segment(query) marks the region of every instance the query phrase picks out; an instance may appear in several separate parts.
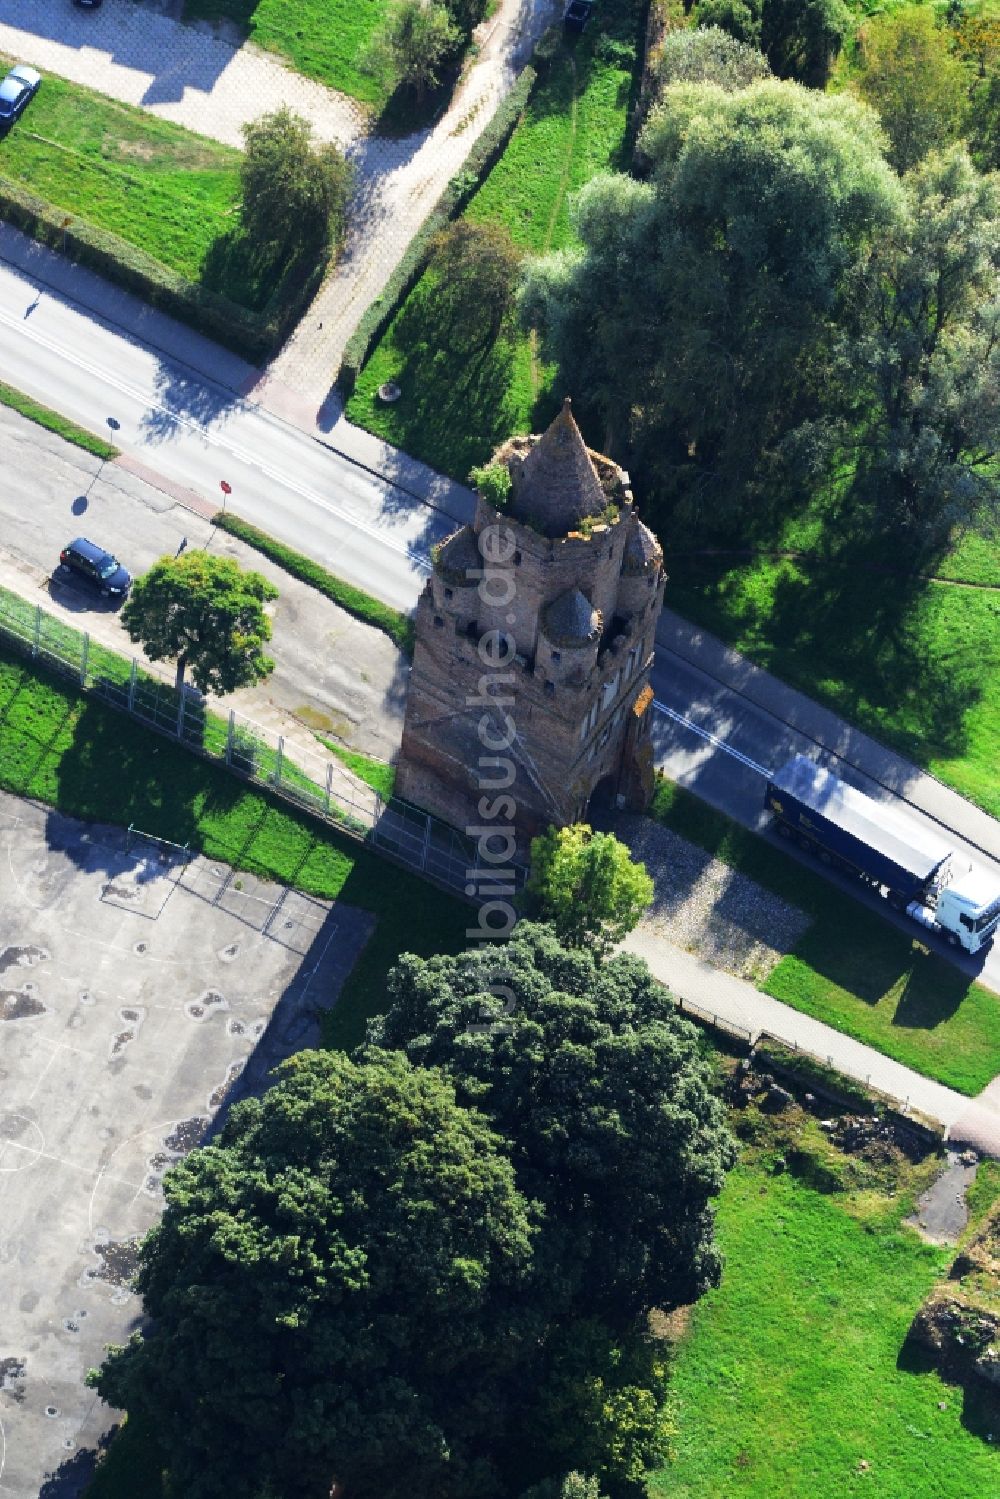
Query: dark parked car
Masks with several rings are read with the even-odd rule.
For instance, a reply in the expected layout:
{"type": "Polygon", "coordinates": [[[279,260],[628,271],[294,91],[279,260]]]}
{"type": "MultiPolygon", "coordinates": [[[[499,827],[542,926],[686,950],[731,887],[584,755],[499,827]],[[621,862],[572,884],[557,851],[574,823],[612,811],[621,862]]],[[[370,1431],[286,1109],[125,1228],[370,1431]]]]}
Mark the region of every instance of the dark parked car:
{"type": "Polygon", "coordinates": [[[567,30],[582,32],[592,16],[594,5],[594,0],[569,0],[564,12],[564,26],[567,30]]]}
{"type": "Polygon", "coordinates": [[[41,82],[41,77],[36,70],[27,65],[19,64],[10,70],[0,85],[0,124],[14,121],[20,114],[37,91],[41,82]]]}
{"type": "Polygon", "coordinates": [[[124,600],[130,590],[132,577],[114,556],[87,539],[80,537],[69,544],[60,554],[60,567],[91,585],[103,596],[124,600]]]}

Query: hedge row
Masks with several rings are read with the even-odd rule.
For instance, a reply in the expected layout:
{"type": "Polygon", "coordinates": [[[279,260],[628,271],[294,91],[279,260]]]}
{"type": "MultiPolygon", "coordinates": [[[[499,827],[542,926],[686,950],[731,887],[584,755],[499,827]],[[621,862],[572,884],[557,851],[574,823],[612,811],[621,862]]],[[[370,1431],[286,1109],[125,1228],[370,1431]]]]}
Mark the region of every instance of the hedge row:
{"type": "MultiPolygon", "coordinates": [[[[462,171],[452,178],[437,203],[412,240],[381,294],[370,304],[345,347],[337,381],[345,400],[353,393],[357,378],[365,364],[370,350],[382,335],[399,308],[422,274],[430,257],[432,241],[464,208],[502,154],[529,98],[538,74],[534,67],[528,66],[522,70],[508,95],[471,149],[462,171]]],[[[547,32],[536,48],[536,60],[545,61],[547,54],[543,46],[548,36],[547,32]]]]}
{"type": "Polygon", "coordinates": [[[316,589],[357,619],[382,631],[410,658],[413,652],[414,624],[408,616],[376,599],[362,590],[341,580],[308,557],[283,544],[231,512],[218,512],[214,518],[214,524],[260,552],[293,576],[316,589]]]}
{"type": "Polygon", "coordinates": [[[256,314],[219,293],[187,280],[120,236],[67,214],[13,180],[0,176],[0,218],[98,273],[255,363],[267,357],[279,344],[315,292],[325,271],[326,257],[321,254],[304,275],[300,262],[294,260],[281,275],[264,309],[256,314]]]}

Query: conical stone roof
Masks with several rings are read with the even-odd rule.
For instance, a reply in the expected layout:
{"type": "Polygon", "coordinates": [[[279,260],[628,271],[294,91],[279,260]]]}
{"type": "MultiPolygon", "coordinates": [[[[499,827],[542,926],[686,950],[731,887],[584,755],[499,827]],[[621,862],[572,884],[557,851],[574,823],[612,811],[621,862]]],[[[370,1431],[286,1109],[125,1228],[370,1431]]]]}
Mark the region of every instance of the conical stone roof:
{"type": "Polygon", "coordinates": [[[534,525],[549,537],[563,536],[575,529],[584,518],[602,513],[608,502],[597,473],[572,413],[570,400],[567,396],[560,412],[527,454],[517,470],[512,470],[513,494],[509,510],[514,517],[534,525]]]}
{"type": "Polygon", "coordinates": [[[645,524],[636,520],[631,534],[625,548],[623,559],[623,571],[628,574],[641,574],[651,569],[656,564],[662,561],[662,550],[657,539],[645,524]]]}
{"type": "Polygon", "coordinates": [[[544,618],[544,633],[553,644],[567,648],[586,645],[593,642],[600,633],[602,622],[600,612],[578,588],[573,587],[560,595],[546,608],[544,618]]]}
{"type": "Polygon", "coordinates": [[[467,525],[456,532],[444,542],[436,557],[435,566],[440,575],[449,582],[461,586],[473,586],[483,565],[476,536],[471,526],[467,525]],[[473,572],[476,576],[468,577],[473,572]]]}

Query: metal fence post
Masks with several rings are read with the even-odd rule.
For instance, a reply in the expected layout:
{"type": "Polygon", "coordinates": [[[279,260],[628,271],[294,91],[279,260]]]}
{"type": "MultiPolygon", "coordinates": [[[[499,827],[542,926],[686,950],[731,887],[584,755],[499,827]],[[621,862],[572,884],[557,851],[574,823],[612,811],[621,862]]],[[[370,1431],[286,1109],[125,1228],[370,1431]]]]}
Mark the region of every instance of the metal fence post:
{"type": "Polygon", "coordinates": [[[226,764],[231,766],[234,748],[235,724],[234,710],[230,708],[228,723],[225,756],[226,764]]]}
{"type": "Polygon", "coordinates": [[[179,740],[183,739],[185,713],[185,704],[186,692],[182,684],[179,695],[178,712],[176,730],[176,735],[179,740]]]}
{"type": "Polygon", "coordinates": [[[90,637],[88,632],[84,632],[81,655],[80,676],[80,682],[81,688],[85,688],[86,684],[90,637]]]}
{"type": "Polygon", "coordinates": [[[284,750],[284,737],[279,735],[278,738],[277,753],[273,781],[276,786],[280,786],[281,782],[284,750]]]}
{"type": "Polygon", "coordinates": [[[329,818],[330,812],[332,790],[333,768],[332,762],[328,762],[326,769],[325,804],[325,814],[329,818]]]}
{"type": "Polygon", "coordinates": [[[132,658],[128,692],[128,709],[131,715],[134,713],[134,706],[137,676],[137,665],[136,658],[132,658]]]}
{"type": "Polygon", "coordinates": [[[32,656],[37,655],[39,647],[41,630],[42,612],[40,605],[36,605],[36,610],[33,642],[32,649],[32,656]]]}

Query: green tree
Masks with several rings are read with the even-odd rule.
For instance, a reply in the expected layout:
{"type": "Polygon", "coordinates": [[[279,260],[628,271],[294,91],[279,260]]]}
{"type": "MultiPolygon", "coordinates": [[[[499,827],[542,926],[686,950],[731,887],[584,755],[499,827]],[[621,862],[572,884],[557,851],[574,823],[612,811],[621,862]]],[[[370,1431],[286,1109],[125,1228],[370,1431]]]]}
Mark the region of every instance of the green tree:
{"type": "Polygon", "coordinates": [[[759,49],[761,37],[761,13],[760,0],[700,0],[695,12],[696,25],[700,28],[718,28],[730,35],[733,39],[753,49],[759,49]]]}
{"type": "Polygon", "coordinates": [[[932,6],[906,6],[887,16],[874,18],[865,24],[859,39],[860,67],[855,85],[862,97],[878,111],[890,141],[889,158],[900,173],[909,170],[931,151],[957,140],[967,108],[968,79],[966,69],[948,46],[948,35],[939,27],[932,6]]]}
{"type": "Polygon", "coordinates": [[[823,87],[827,81],[832,63],[840,51],[851,25],[851,14],[842,0],[764,0],[761,23],[760,46],[776,76],[792,79],[813,87],[823,87]]]}
{"type": "Polygon", "coordinates": [[[970,153],[979,168],[984,171],[1000,169],[1000,14],[992,12],[963,12],[956,29],[956,49],[970,71],[970,95],[966,124],[970,153]]]}
{"type": "Polygon", "coordinates": [[[152,1423],[170,1460],[170,1492],[186,1499],[255,1499],[267,1492],[289,1499],[326,1499],[335,1480],[352,1499],[412,1499],[412,1495],[493,1496],[499,1492],[488,1450],[506,1379],[520,1355],[516,1288],[530,1260],[530,1218],[496,1136],[476,1111],[456,1106],[453,1087],[435,1072],[413,1069],[402,1056],[373,1053],[360,1065],[339,1054],[304,1052],[285,1063],[267,1094],[235,1106],[218,1142],[197,1150],[167,1175],[165,1215],[141,1245],[139,1283],[154,1330],[111,1352],[94,1380],[102,1397],[152,1423]]]}
{"type": "Polygon", "coordinates": [[[637,1473],[661,1458],[665,1433],[663,1353],[647,1340],[649,1309],[688,1305],[719,1280],[721,1265],[713,1240],[712,1202],[736,1156],[697,1036],[640,960],[619,954],[599,966],[591,952],[563,948],[549,928],[524,921],[505,946],[424,960],[406,955],[389,978],[390,1009],[369,1027],[370,1045],[403,1050],[414,1064],[439,1068],[455,1083],[457,1099],[479,1109],[508,1142],[519,1190],[535,1207],[538,1225],[531,1269],[521,1289],[520,1306],[537,1314],[538,1335],[509,1396],[506,1490],[515,1494],[535,1484],[557,1485],[570,1469],[598,1477],[613,1499],[638,1499],[637,1473]]]}
{"type": "Polygon", "coordinates": [[[550,923],[561,941],[569,947],[590,949],[599,957],[605,956],[637,923],[654,898],[654,885],[643,864],[632,861],[628,848],[610,833],[596,833],[586,823],[550,830],[531,841],[531,875],[526,890],[540,919],[550,923]]]}
{"type": "Polygon", "coordinates": [[[439,234],[433,242],[430,267],[433,284],[423,311],[432,318],[437,341],[454,353],[467,355],[487,350],[510,325],[515,305],[518,278],[522,257],[505,226],[460,218],[439,234]]]}
{"type": "Polygon", "coordinates": [[[769,63],[755,47],[736,39],[729,31],[702,21],[700,6],[698,28],[683,28],[667,32],[655,63],[656,76],[662,89],[678,83],[713,83],[729,92],[743,88],[770,75],[769,63]]]}
{"type": "Polygon", "coordinates": [[[437,87],[448,64],[458,53],[462,34],[445,5],[432,0],[398,0],[390,8],[381,27],[372,40],[367,59],[369,69],[382,78],[387,89],[401,88],[421,100],[429,89],[437,87]]]}
{"type": "Polygon", "coordinates": [[[1000,181],[979,175],[961,147],[930,155],[906,179],[908,215],[896,231],[873,245],[860,282],[856,332],[843,342],[843,387],[854,400],[859,485],[883,520],[922,542],[938,543],[957,527],[995,528],[1000,512],[1000,181]]]}
{"type": "Polygon", "coordinates": [[[510,1145],[520,1189],[542,1211],[532,1277],[547,1318],[571,1314],[600,1317],[614,1327],[626,1327],[654,1307],[668,1310],[696,1299],[720,1276],[710,1204],[735,1157],[697,1036],[640,960],[621,953],[599,964],[590,951],[566,949],[549,927],[523,920],[504,946],[427,960],[406,955],[389,977],[389,1011],[370,1025],[370,1040],[375,1046],[403,1050],[415,1064],[442,1068],[454,1080],[459,1100],[480,1109],[510,1145]]]}
{"type": "Polygon", "coordinates": [[[176,687],[181,689],[188,666],[195,684],[202,692],[227,693],[261,680],[272,672],[275,664],[263,651],[273,632],[263,605],[279,596],[276,588],[257,572],[244,572],[233,560],[193,549],[177,557],[164,557],[136,582],[120,617],[131,639],[140,645],[152,661],[177,658],[176,687]]]}
{"type": "Polygon", "coordinates": [[[334,144],[315,145],[311,123],[284,107],[243,125],[245,147],[241,165],[242,203],[241,213],[244,230],[252,242],[278,254],[294,249],[314,250],[331,242],[339,244],[343,237],[352,170],[334,144]]]}
{"type": "Polygon", "coordinates": [[[469,36],[477,25],[484,19],[487,9],[487,0],[441,0],[454,24],[463,35],[469,36]]]}
{"type": "Polygon", "coordinates": [[[669,87],[644,128],[640,146],[654,168],[649,184],[609,175],[595,177],[576,198],[572,215],[580,247],[533,263],[521,294],[525,320],[536,325],[592,421],[611,434],[612,449],[658,498],[660,513],[693,518],[704,526],[731,523],[734,512],[783,504],[800,477],[786,461],[787,446],[827,401],[827,360],[831,331],[869,244],[899,220],[902,192],[882,153],[882,137],[873,112],[844,95],[829,95],[771,79],[729,94],[710,84],[669,87]]]}

